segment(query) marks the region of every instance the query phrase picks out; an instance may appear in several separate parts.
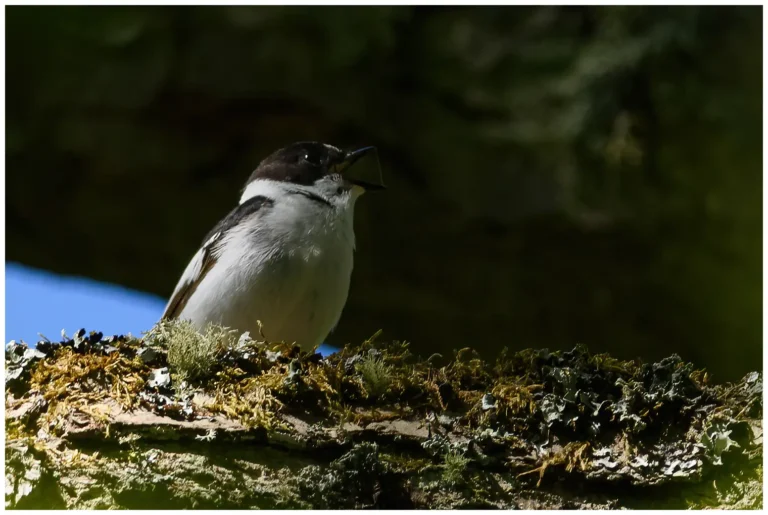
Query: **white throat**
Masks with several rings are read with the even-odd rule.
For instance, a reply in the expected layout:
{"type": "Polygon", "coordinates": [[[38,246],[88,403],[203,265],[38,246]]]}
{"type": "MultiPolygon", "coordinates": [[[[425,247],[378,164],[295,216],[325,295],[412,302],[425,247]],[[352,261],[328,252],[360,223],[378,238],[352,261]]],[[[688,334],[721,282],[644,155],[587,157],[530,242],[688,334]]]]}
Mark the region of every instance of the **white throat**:
{"type": "Polygon", "coordinates": [[[355,244],[353,224],[355,199],[359,196],[357,192],[340,203],[338,198],[325,197],[314,188],[300,185],[267,179],[256,179],[247,185],[240,199],[240,204],[260,195],[276,201],[271,214],[263,223],[282,227],[295,236],[297,231],[318,237],[322,235],[332,235],[339,237],[354,250],[355,244]],[[302,190],[328,199],[332,207],[297,193],[297,190],[302,190]]]}
{"type": "Polygon", "coordinates": [[[242,204],[250,199],[258,196],[262,196],[273,199],[281,197],[285,195],[288,188],[285,183],[268,179],[257,179],[250,182],[245,189],[240,199],[239,204],[242,204]]]}

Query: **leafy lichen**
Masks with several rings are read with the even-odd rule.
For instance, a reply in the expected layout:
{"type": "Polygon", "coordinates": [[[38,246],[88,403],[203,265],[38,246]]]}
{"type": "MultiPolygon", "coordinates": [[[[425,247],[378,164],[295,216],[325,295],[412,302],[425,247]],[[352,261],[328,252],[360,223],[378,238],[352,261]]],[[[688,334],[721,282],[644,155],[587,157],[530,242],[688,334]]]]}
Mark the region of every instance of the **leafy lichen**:
{"type": "MultiPolygon", "coordinates": [[[[45,465],[66,476],[75,462],[89,470],[108,468],[115,477],[121,473],[114,463],[153,470],[154,459],[163,461],[162,475],[173,471],[173,445],[184,451],[190,443],[213,460],[218,446],[241,446],[244,453],[249,440],[300,449],[309,454],[293,472],[232,461],[221,464],[221,474],[247,464],[270,484],[268,505],[259,504],[246,494],[237,501],[261,506],[340,507],[523,507],[541,491],[556,497],[558,479],[567,476],[576,496],[588,482],[610,482],[660,489],[682,481],[696,487],[723,473],[736,480],[717,496],[730,504],[740,487],[754,498],[754,470],[762,449],[755,444],[762,414],[762,375],[753,373],[736,385],[709,385],[703,373],[674,356],[653,364],[617,361],[606,355],[591,355],[583,346],[566,353],[531,350],[503,354],[493,363],[486,362],[470,349],[459,350],[450,360],[419,359],[405,342],[380,343],[374,338],[326,357],[283,343],[259,341],[214,328],[198,337],[206,339],[203,364],[195,367],[171,357],[171,346],[190,341],[189,326],[171,323],[141,339],[77,333],[76,338],[42,344],[34,357],[21,346],[11,348],[10,366],[18,371],[7,392],[7,438],[46,457],[45,465]],[[75,441],[97,437],[121,450],[107,458],[77,447],[75,441]]],[[[194,498],[194,506],[227,504],[216,486],[198,484],[188,477],[178,477],[167,496],[194,498]]],[[[622,492],[623,505],[636,507],[631,494],[622,492]]],[[[715,494],[711,489],[699,497],[709,503],[715,494]]],[[[102,492],[92,494],[106,505],[108,496],[102,492]]],[[[194,469],[191,456],[185,474],[194,469]]],[[[131,505],[124,497],[116,506],[131,505]]],[[[261,460],[255,450],[248,459],[261,460]]]]}

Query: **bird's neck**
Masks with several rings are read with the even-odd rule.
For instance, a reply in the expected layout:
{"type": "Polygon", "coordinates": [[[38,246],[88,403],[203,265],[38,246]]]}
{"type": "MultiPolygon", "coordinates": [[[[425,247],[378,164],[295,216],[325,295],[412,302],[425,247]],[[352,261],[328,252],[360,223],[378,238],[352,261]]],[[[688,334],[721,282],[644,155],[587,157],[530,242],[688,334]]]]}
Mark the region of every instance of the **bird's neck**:
{"type": "Polygon", "coordinates": [[[253,197],[262,196],[276,201],[273,210],[277,219],[282,220],[291,231],[295,230],[296,226],[305,227],[315,227],[311,232],[318,235],[323,234],[334,234],[341,237],[354,248],[354,232],[353,228],[354,202],[345,203],[328,206],[304,196],[296,194],[296,190],[303,189],[309,191],[313,190],[296,184],[266,179],[256,179],[247,185],[240,199],[240,205],[253,197]]]}
{"type": "Polygon", "coordinates": [[[288,190],[288,185],[283,182],[265,179],[258,179],[250,182],[246,187],[243,192],[239,202],[241,204],[257,196],[263,196],[272,199],[280,198],[286,195],[288,190]]]}

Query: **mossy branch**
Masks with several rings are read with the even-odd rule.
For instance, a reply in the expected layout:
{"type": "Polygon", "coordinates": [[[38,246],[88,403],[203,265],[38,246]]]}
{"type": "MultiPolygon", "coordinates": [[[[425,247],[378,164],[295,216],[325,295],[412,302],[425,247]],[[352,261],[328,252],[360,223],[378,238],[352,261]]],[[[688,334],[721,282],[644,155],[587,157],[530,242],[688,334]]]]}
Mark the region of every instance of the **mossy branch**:
{"type": "Polygon", "coordinates": [[[184,322],[163,323],[141,339],[81,332],[60,342],[41,342],[35,351],[13,341],[6,348],[6,446],[9,507],[124,508],[129,507],[312,507],[316,508],[407,507],[442,508],[473,507],[759,507],[762,503],[762,374],[752,373],[736,384],[713,385],[707,375],[674,356],[651,365],[590,354],[584,346],[565,353],[536,350],[503,353],[491,364],[469,349],[461,349],[450,359],[416,357],[406,342],[380,342],[374,338],[325,358],[287,344],[261,341],[212,326],[199,334],[184,322]]]}

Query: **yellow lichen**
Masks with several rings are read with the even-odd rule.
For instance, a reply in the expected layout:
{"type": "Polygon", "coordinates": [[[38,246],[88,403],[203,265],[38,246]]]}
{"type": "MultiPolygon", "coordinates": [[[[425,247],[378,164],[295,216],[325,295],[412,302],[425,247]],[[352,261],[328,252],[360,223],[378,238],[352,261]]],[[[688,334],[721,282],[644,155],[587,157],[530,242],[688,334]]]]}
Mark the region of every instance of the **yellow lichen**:
{"type": "Polygon", "coordinates": [[[124,408],[131,409],[138,403],[138,393],[144,388],[145,380],[148,369],[139,358],[129,359],[117,352],[104,355],[92,353],[76,353],[72,348],[63,348],[57,350],[52,358],[41,360],[31,373],[30,386],[33,391],[38,391],[49,404],[42,421],[56,428],[69,416],[76,412],[86,413],[99,422],[107,417],[96,413],[90,407],[95,403],[111,399],[124,408]]]}
{"type": "Polygon", "coordinates": [[[570,472],[575,469],[586,471],[589,465],[588,458],[586,454],[590,446],[589,442],[570,442],[559,451],[546,457],[539,466],[529,471],[518,474],[518,477],[539,472],[539,478],[537,482],[537,487],[540,485],[545,473],[546,469],[553,466],[564,466],[566,472],[570,472]]]}
{"type": "Polygon", "coordinates": [[[239,420],[245,426],[251,428],[260,427],[269,430],[279,429],[285,426],[278,417],[284,405],[272,394],[272,388],[268,387],[269,379],[265,380],[265,376],[258,376],[244,379],[234,384],[224,382],[217,385],[214,391],[213,401],[205,406],[215,412],[220,412],[233,419],[239,420]]]}

